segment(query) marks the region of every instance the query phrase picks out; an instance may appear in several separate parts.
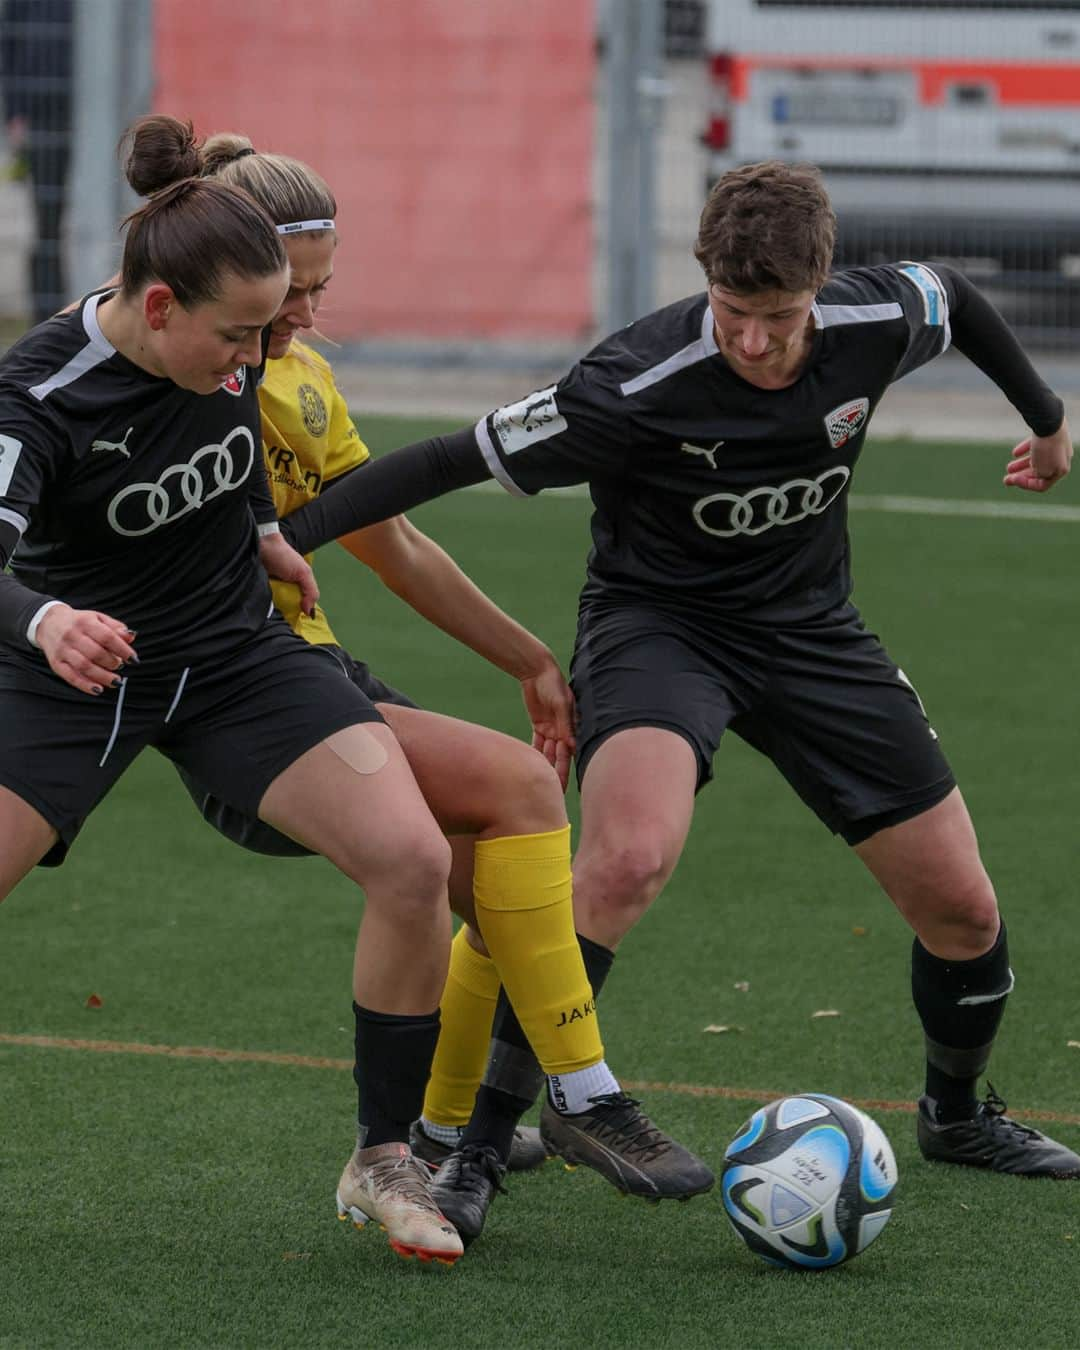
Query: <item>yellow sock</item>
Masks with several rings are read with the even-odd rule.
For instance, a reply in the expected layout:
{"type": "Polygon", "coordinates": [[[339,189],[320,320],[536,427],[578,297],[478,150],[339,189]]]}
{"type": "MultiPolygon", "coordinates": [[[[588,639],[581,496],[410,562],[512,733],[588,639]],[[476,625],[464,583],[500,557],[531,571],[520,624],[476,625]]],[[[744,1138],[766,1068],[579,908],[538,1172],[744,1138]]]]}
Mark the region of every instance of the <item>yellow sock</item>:
{"type": "Polygon", "coordinates": [[[482,1078],[488,1054],[494,1012],[500,985],[500,977],[492,960],[473,949],[466,940],[466,930],[462,927],[452,943],[450,967],[440,1006],[441,1029],[423,1106],[423,1116],[435,1125],[464,1126],[471,1116],[477,1088],[482,1078]]]}
{"type": "Polygon", "coordinates": [[[565,1074],[595,1065],[603,1058],[594,1000],[575,933],[572,904],[570,827],[556,831],[477,841],[475,848],[474,896],[479,927],[520,1023],[543,1069],[549,1074],[565,1074]]]}

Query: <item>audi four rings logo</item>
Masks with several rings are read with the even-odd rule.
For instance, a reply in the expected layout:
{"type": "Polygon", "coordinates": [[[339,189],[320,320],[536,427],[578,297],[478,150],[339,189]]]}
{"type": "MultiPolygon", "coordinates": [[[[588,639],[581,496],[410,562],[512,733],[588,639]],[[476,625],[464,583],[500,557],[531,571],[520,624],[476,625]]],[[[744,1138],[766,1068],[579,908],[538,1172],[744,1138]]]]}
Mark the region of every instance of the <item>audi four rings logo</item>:
{"type": "Polygon", "coordinates": [[[716,537],[729,538],[741,535],[756,536],[776,526],[787,526],[824,513],[840,494],[851,475],[850,467],[839,465],[824,471],[815,479],[794,479],[777,486],[760,486],[743,494],[715,493],[698,500],[693,507],[694,520],[702,530],[716,537]],[[713,523],[706,520],[707,514],[713,523]]]}
{"type": "Polygon", "coordinates": [[[172,465],[163,471],[156,482],[140,482],[129,484],[112,499],[107,514],[108,521],[117,533],[130,537],[146,535],[161,526],[175,521],[227,491],[234,490],[246,481],[254,464],[255,448],[253,436],[246,426],[238,426],[225,437],[222,443],[206,445],[195,452],[187,463],[172,465]]]}

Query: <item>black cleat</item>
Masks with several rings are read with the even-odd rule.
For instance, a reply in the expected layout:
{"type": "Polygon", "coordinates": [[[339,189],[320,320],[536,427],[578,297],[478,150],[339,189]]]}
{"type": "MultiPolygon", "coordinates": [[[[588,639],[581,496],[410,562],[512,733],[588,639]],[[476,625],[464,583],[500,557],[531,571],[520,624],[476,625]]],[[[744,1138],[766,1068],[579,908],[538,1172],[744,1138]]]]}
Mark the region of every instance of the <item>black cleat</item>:
{"type": "MultiPolygon", "coordinates": [[[[509,1158],[506,1167],[509,1172],[520,1172],[533,1170],[545,1163],[549,1155],[540,1137],[539,1130],[534,1127],[519,1126],[515,1129],[509,1158]]],[[[449,1145],[433,1138],[424,1131],[422,1122],[418,1120],[411,1125],[409,1142],[415,1156],[420,1158],[434,1168],[438,1168],[461,1144],[449,1145]]]]}
{"type": "Polygon", "coordinates": [[[936,1121],[936,1105],[930,1097],[920,1097],[917,1118],[917,1136],[920,1149],[926,1159],[986,1169],[1006,1174],[1028,1176],[1046,1176],[1059,1179],[1080,1179],[1080,1156],[1034,1129],[1012,1119],[1005,1114],[1006,1104],[989,1085],[986,1100],[977,1104],[974,1115],[970,1119],[941,1124],[936,1121]]]}
{"type": "Polygon", "coordinates": [[[589,1111],[563,1115],[546,1100],[541,1110],[540,1135],[548,1151],[559,1155],[569,1164],[583,1164],[598,1172],[622,1192],[656,1201],[668,1198],[685,1199],[712,1189],[716,1177],[705,1163],[656,1127],[639,1108],[639,1102],[620,1091],[591,1098],[589,1111]]]}
{"type": "Polygon", "coordinates": [[[480,1236],[495,1193],[506,1193],[501,1183],[506,1171],[494,1149],[486,1145],[466,1144],[449,1154],[436,1173],[431,1188],[433,1199],[444,1215],[453,1224],[465,1246],[480,1236]]]}

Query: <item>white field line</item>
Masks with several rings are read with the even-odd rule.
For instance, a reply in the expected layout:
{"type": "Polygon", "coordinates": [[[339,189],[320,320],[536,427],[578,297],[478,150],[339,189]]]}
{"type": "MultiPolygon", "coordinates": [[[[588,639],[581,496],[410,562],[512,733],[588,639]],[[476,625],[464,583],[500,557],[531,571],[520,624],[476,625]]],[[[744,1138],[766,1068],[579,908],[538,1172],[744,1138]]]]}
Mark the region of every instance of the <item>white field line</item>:
{"type": "MultiPolygon", "coordinates": [[[[1027,520],[1043,523],[1080,523],[1080,507],[1021,501],[995,501],[976,499],[949,499],[883,494],[851,494],[847,500],[852,511],[874,511],[933,516],[966,517],[1027,520]]],[[[583,498],[589,496],[586,485],[575,485],[570,487],[546,490],[541,496],[583,498]]],[[[505,494],[505,488],[491,479],[474,486],[473,491],[505,494]]]]}

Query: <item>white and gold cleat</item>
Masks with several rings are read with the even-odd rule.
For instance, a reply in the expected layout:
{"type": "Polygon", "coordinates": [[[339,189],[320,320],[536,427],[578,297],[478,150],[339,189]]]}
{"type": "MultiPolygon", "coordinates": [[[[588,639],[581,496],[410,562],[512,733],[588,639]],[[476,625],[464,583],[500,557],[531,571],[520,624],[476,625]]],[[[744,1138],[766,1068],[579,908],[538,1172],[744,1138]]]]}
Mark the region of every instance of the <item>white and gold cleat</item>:
{"type": "Polygon", "coordinates": [[[337,1190],[337,1210],[340,1221],[350,1219],[358,1229],[373,1219],[386,1231],[390,1246],[402,1256],[451,1265],[463,1254],[463,1244],[455,1228],[440,1211],[431,1194],[431,1170],[416,1158],[406,1143],[392,1142],[364,1149],[356,1149],[345,1166],[337,1190]]]}

